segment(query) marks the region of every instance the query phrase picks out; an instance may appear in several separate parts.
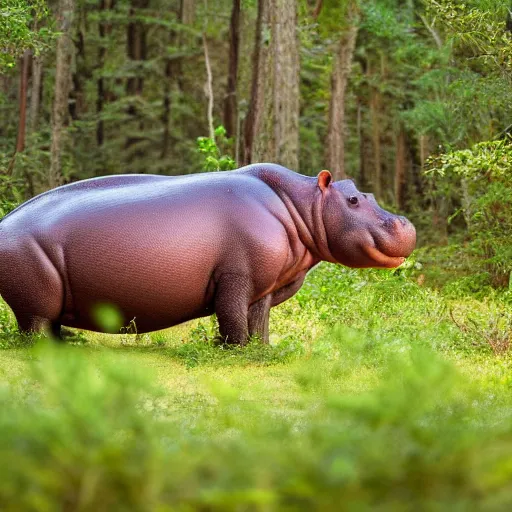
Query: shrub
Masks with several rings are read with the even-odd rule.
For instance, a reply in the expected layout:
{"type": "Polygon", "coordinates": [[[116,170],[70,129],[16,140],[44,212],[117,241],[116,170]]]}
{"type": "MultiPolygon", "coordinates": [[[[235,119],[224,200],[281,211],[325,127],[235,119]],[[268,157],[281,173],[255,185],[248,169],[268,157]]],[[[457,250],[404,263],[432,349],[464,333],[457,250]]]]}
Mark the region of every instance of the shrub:
{"type": "Polygon", "coordinates": [[[203,164],[203,171],[218,171],[231,170],[236,168],[236,162],[226,152],[233,143],[232,139],[226,138],[226,129],[222,126],[218,126],[214,131],[215,138],[205,137],[199,137],[197,140],[197,149],[204,159],[203,164]]]}
{"type": "Polygon", "coordinates": [[[454,367],[423,348],[400,353],[388,349],[381,365],[374,369],[374,383],[359,391],[343,389],[345,380],[358,377],[372,360],[376,345],[346,329],[336,329],[323,340],[334,349],[328,356],[320,350],[289,370],[295,374],[294,402],[280,409],[270,408],[265,401],[244,400],[239,390],[228,381],[210,383],[208,394],[179,409],[141,373],[110,360],[104,351],[101,364],[85,357],[82,348],[38,346],[32,352],[31,374],[0,387],[1,414],[0,419],[0,504],[3,510],[230,510],[328,510],[467,509],[506,510],[512,503],[510,454],[512,443],[509,381],[480,388],[458,374],[454,367]]]}
{"type": "Polygon", "coordinates": [[[23,200],[23,186],[22,182],[0,173],[0,220],[6,215],[20,204],[23,200]]]}
{"type": "Polygon", "coordinates": [[[452,213],[452,218],[462,213],[467,226],[470,243],[469,248],[476,257],[475,262],[479,270],[489,272],[494,285],[500,287],[508,287],[512,268],[512,208],[512,143],[508,139],[477,144],[473,148],[444,154],[431,159],[427,173],[434,179],[440,190],[449,195],[457,192],[459,208],[452,213]]]}

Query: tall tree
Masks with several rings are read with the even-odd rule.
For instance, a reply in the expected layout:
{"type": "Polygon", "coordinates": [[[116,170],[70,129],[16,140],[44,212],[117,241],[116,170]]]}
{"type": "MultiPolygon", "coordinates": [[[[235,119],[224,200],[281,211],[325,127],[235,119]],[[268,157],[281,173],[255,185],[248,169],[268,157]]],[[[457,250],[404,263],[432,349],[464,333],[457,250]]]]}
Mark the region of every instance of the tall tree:
{"type": "Polygon", "coordinates": [[[238,118],[237,91],[238,68],[239,56],[240,26],[241,0],[233,0],[233,4],[230,23],[230,47],[229,54],[228,77],[226,96],[224,106],[224,124],[228,137],[234,137],[237,133],[238,118]]]}
{"type": "MultiPolygon", "coordinates": [[[[102,73],[107,53],[107,37],[111,35],[112,29],[112,24],[100,19],[98,30],[99,30],[99,38],[98,65],[100,69],[100,74],[97,83],[97,96],[96,111],[98,115],[98,119],[96,131],[96,138],[98,146],[102,146],[104,142],[104,122],[102,118],[102,113],[105,103],[110,99],[110,95],[107,89],[105,79],[102,73]]],[[[113,9],[115,5],[115,0],[101,0],[100,5],[100,15],[104,14],[108,11],[113,9]]]]}
{"type": "Polygon", "coordinates": [[[276,0],[259,0],[254,60],[251,103],[246,124],[245,141],[245,162],[273,161],[294,169],[298,170],[299,118],[299,61],[297,31],[297,8],[296,1],[276,0]]]}
{"type": "Polygon", "coordinates": [[[30,64],[30,51],[26,50],[21,60],[20,73],[19,98],[19,114],[18,133],[16,147],[16,152],[23,152],[25,148],[26,130],[27,104],[27,97],[28,83],[30,64]]]}
{"type": "Polygon", "coordinates": [[[138,67],[139,62],[145,60],[147,56],[146,25],[136,17],[141,14],[139,10],[148,8],[149,0],[132,0],[130,10],[130,20],[127,29],[127,53],[128,57],[132,62],[132,73],[127,82],[127,94],[132,95],[141,95],[143,91],[144,81],[143,73],[138,67]]]}
{"type": "MultiPolygon", "coordinates": [[[[162,147],[160,155],[161,160],[167,158],[170,146],[171,138],[170,124],[171,114],[171,92],[173,88],[173,84],[177,84],[181,91],[182,88],[181,79],[181,57],[169,56],[165,60],[165,69],[164,73],[165,77],[163,88],[164,97],[163,102],[162,122],[163,126],[162,147]]],[[[177,17],[180,23],[184,26],[188,26],[194,24],[195,14],[195,0],[181,0],[177,17]]],[[[170,46],[179,48],[183,45],[184,39],[181,30],[170,30],[168,37],[170,46]]]]}
{"type": "Polygon", "coordinates": [[[30,132],[34,132],[37,128],[41,100],[42,92],[41,94],[43,70],[43,59],[41,55],[32,55],[32,68],[31,72],[32,76],[30,103],[30,132]]]}
{"type": "MultiPolygon", "coordinates": [[[[381,122],[381,108],[382,102],[379,84],[375,84],[371,87],[370,98],[370,110],[373,153],[373,170],[371,182],[374,195],[380,200],[382,196],[382,167],[381,122]]],[[[368,66],[368,73],[370,76],[370,80],[375,81],[375,77],[372,74],[372,68],[369,61],[368,66]]]]}
{"type": "Polygon", "coordinates": [[[74,14],[75,5],[73,0],[59,0],[59,10],[58,14],[60,35],[57,41],[56,58],[56,67],[52,119],[51,162],[48,183],[51,188],[60,185],[63,180],[62,174],[61,157],[63,141],[63,132],[68,115],[68,100],[71,84],[71,65],[73,48],[73,44],[70,35],[74,14]]]}
{"type": "Polygon", "coordinates": [[[358,28],[358,9],[355,1],[350,1],[346,10],[345,28],[343,29],[335,52],[331,80],[331,93],[329,107],[326,158],[327,167],[333,174],[335,180],[346,178],[345,165],[345,139],[346,135],[345,106],[346,91],[350,74],[357,36],[358,28]]]}
{"type": "Polygon", "coordinates": [[[402,209],[404,205],[404,191],[406,183],[407,155],[407,143],[406,134],[403,125],[401,125],[398,132],[396,139],[395,164],[395,170],[394,191],[395,203],[398,208],[402,209]]]}
{"type": "Polygon", "coordinates": [[[195,10],[196,12],[195,0],[180,0],[180,18],[181,22],[185,25],[193,25],[195,18],[195,10]]]}
{"type": "MultiPolygon", "coordinates": [[[[126,87],[126,92],[128,96],[133,96],[142,97],[144,86],[144,73],[140,66],[147,57],[147,28],[144,22],[137,18],[142,14],[140,11],[147,8],[149,4],[149,0],[131,0],[131,6],[129,12],[130,20],[127,27],[127,55],[130,62],[130,75],[127,80],[126,87]]],[[[125,144],[125,148],[128,148],[140,140],[140,136],[138,134],[143,130],[142,121],[138,127],[136,136],[132,133],[128,133],[125,144]]],[[[134,102],[128,108],[128,115],[135,120],[140,116],[134,102]]]]}

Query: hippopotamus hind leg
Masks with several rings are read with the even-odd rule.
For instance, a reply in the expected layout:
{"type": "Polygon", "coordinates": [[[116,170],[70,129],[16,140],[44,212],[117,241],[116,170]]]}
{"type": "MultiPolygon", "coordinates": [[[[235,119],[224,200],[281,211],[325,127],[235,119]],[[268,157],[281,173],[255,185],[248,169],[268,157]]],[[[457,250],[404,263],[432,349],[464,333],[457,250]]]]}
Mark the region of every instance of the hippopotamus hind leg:
{"type": "Polygon", "coordinates": [[[274,307],[289,299],[298,292],[302,285],[306,276],[306,272],[302,272],[304,273],[299,274],[299,277],[287,285],[275,291],[272,295],[272,300],[271,307],[274,307]]]}
{"type": "Polygon", "coordinates": [[[249,336],[258,336],[262,342],[268,344],[269,342],[269,313],[272,301],[272,294],[268,294],[251,305],[248,312],[248,318],[249,336]]]}
{"type": "Polygon", "coordinates": [[[262,342],[268,344],[269,342],[269,320],[270,308],[276,306],[292,297],[301,288],[307,272],[303,272],[295,280],[272,293],[265,296],[254,303],[249,307],[248,316],[249,336],[259,336],[262,342]]]}
{"type": "Polygon", "coordinates": [[[0,251],[0,293],[12,310],[18,323],[19,331],[24,332],[33,332],[50,331],[55,337],[60,330],[60,318],[63,307],[64,287],[58,271],[46,253],[33,239],[32,240],[17,251],[0,251]]]}

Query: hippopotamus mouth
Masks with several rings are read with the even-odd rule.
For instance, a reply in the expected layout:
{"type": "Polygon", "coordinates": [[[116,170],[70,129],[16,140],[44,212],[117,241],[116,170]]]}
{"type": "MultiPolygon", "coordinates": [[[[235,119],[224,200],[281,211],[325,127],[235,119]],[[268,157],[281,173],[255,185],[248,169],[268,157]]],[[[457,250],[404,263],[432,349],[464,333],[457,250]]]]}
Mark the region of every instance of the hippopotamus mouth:
{"type": "Polygon", "coordinates": [[[383,229],[376,232],[370,233],[371,242],[363,245],[363,251],[378,267],[387,268],[395,268],[401,265],[414,249],[416,242],[416,232],[413,225],[404,217],[392,217],[385,220],[382,224],[383,229]]]}
{"type": "Polygon", "coordinates": [[[393,256],[389,256],[377,248],[376,244],[372,246],[370,245],[364,245],[363,248],[364,251],[370,259],[374,261],[378,266],[385,268],[395,268],[401,265],[405,261],[406,257],[400,256],[399,257],[393,256]]]}

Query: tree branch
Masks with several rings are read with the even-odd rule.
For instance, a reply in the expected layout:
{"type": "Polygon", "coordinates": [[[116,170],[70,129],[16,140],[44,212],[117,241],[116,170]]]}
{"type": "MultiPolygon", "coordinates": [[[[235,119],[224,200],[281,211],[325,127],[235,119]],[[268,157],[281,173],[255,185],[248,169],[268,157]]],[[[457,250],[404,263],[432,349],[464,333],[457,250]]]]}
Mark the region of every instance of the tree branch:
{"type": "Polygon", "coordinates": [[[204,31],[202,36],[203,40],[203,44],[205,61],[206,71],[207,72],[206,93],[208,100],[208,109],[207,114],[209,129],[209,135],[212,140],[215,140],[215,135],[213,117],[214,96],[213,95],[213,80],[210,61],[209,57],[207,41],[204,31]]]}

